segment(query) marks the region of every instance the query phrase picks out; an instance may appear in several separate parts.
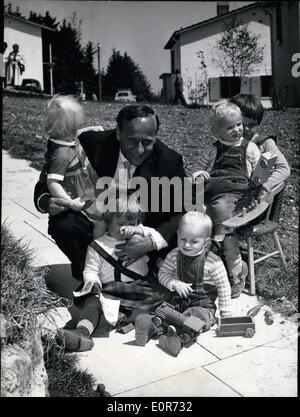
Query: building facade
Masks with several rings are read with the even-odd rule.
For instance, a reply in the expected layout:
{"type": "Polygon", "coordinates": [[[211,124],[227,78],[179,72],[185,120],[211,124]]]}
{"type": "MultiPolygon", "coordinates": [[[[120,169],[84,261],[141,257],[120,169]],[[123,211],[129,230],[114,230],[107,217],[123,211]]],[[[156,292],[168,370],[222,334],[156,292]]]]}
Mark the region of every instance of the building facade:
{"type": "Polygon", "coordinates": [[[23,79],[28,78],[35,79],[39,81],[44,90],[43,61],[42,38],[42,30],[52,30],[43,26],[19,17],[6,14],[4,16],[4,40],[7,44],[7,48],[4,55],[4,59],[7,60],[8,54],[12,51],[14,43],[19,46],[19,53],[24,66],[24,70],[16,80],[15,85],[21,85],[23,79]]]}
{"type": "MultiPolygon", "coordinates": [[[[211,104],[223,98],[227,98],[239,92],[252,93],[260,98],[265,108],[271,107],[271,77],[272,71],[271,48],[271,35],[270,18],[268,12],[257,3],[253,3],[240,8],[229,10],[230,2],[219,2],[216,12],[217,16],[174,32],[164,48],[170,51],[170,76],[163,74],[161,78],[169,80],[168,85],[172,84],[176,69],[180,69],[184,82],[184,94],[188,103],[198,102],[198,104],[211,104]],[[247,24],[249,32],[259,35],[258,44],[263,47],[263,60],[260,64],[254,65],[250,75],[241,78],[231,76],[233,75],[221,68],[216,44],[225,28],[224,23],[234,17],[242,24],[247,24]]],[[[164,95],[167,101],[171,101],[175,91],[171,87],[164,95]]]]}
{"type": "Polygon", "coordinates": [[[268,12],[271,24],[271,51],[272,55],[273,107],[277,108],[288,107],[300,107],[300,70],[296,74],[291,70],[296,61],[293,58],[297,53],[300,61],[300,3],[297,1],[286,1],[282,2],[264,2],[263,7],[268,12]]]}

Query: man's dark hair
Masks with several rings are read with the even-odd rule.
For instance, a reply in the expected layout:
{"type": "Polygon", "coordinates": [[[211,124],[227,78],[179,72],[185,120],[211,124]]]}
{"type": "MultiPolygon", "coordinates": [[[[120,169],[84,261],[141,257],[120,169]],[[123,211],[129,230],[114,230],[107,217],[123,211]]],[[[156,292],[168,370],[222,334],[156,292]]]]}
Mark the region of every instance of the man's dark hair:
{"type": "Polygon", "coordinates": [[[129,121],[133,119],[138,118],[149,117],[147,116],[152,115],[155,117],[157,126],[156,130],[156,134],[158,132],[160,123],[158,117],[152,108],[146,105],[136,104],[131,104],[133,105],[128,105],[122,108],[119,113],[116,119],[119,128],[121,131],[125,120],[126,121],[129,121]]]}
{"type": "Polygon", "coordinates": [[[177,69],[175,72],[175,74],[180,74],[180,71],[177,69]]]}
{"type": "Polygon", "coordinates": [[[240,109],[244,117],[248,117],[253,119],[257,121],[258,124],[260,124],[262,120],[264,112],[264,109],[262,105],[260,100],[258,98],[251,94],[240,93],[229,99],[230,102],[238,106],[240,109]]]}

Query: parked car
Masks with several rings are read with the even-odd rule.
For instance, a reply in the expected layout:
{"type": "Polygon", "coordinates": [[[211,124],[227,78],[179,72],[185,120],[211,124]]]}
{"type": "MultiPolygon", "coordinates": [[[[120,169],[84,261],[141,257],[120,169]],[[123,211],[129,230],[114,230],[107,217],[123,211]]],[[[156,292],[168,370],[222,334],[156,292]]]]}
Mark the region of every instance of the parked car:
{"type": "Polygon", "coordinates": [[[136,102],[136,95],[133,95],[132,91],[130,90],[120,90],[116,93],[114,101],[115,100],[117,102],[136,102]]]}
{"type": "Polygon", "coordinates": [[[17,89],[21,90],[33,92],[42,94],[43,92],[40,82],[38,80],[34,79],[26,78],[28,79],[23,79],[22,82],[21,86],[17,89]]]}

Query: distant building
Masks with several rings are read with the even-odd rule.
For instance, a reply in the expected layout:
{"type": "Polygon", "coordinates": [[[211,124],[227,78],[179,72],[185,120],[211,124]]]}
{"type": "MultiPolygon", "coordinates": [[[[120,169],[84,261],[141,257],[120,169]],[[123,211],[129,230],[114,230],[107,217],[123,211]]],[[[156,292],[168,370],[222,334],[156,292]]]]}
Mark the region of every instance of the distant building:
{"type": "Polygon", "coordinates": [[[300,107],[300,78],[292,77],[292,68],[293,64],[292,57],[295,53],[300,53],[300,3],[297,1],[283,1],[281,2],[263,2],[262,6],[269,14],[271,25],[271,42],[272,64],[273,103],[274,107],[300,107]]]}
{"type": "Polygon", "coordinates": [[[17,81],[19,86],[24,78],[31,78],[39,81],[44,90],[43,61],[42,38],[43,30],[54,30],[42,25],[38,24],[17,16],[13,16],[8,14],[4,14],[4,40],[8,46],[5,53],[6,58],[11,51],[13,44],[19,44],[19,51],[24,61],[25,70],[17,81]]]}
{"type": "Polygon", "coordinates": [[[184,81],[184,94],[188,103],[197,102],[197,92],[203,79],[203,71],[200,67],[199,52],[200,50],[205,62],[208,82],[208,90],[203,99],[203,104],[211,104],[221,99],[230,97],[240,92],[251,93],[259,97],[266,108],[271,107],[273,102],[275,108],[281,105],[290,106],[299,106],[299,80],[291,76],[292,55],[300,51],[299,19],[299,2],[292,1],[282,2],[255,2],[236,9],[236,2],[221,1],[216,3],[216,16],[193,25],[175,31],[170,38],[164,48],[170,50],[170,73],[163,73],[160,77],[163,82],[163,97],[166,102],[172,102],[175,94],[174,90],[175,70],[179,69],[184,81]],[[250,32],[260,35],[259,44],[264,47],[264,58],[262,62],[254,67],[251,75],[240,78],[231,76],[223,72],[217,64],[215,44],[224,30],[224,22],[234,16],[244,24],[247,24],[250,32]]]}
{"type": "MultiPolygon", "coordinates": [[[[203,79],[203,73],[200,68],[199,51],[202,51],[202,56],[205,60],[208,82],[208,89],[203,104],[210,104],[224,98],[228,98],[240,91],[252,93],[260,97],[266,107],[271,107],[271,47],[269,14],[256,2],[237,9],[230,10],[233,2],[218,2],[216,10],[217,16],[178,30],[173,33],[164,48],[170,50],[171,72],[169,76],[165,73],[161,76],[164,80],[169,79],[172,86],[176,69],[180,69],[184,82],[184,94],[188,102],[192,102],[195,98],[199,84],[203,79]],[[248,24],[249,31],[260,35],[259,44],[264,47],[264,57],[263,62],[255,66],[250,77],[244,77],[240,79],[224,73],[217,63],[217,52],[215,48],[216,43],[224,29],[224,21],[232,18],[235,15],[243,24],[248,24]]],[[[168,98],[171,102],[174,92],[169,90],[168,98]]]]}

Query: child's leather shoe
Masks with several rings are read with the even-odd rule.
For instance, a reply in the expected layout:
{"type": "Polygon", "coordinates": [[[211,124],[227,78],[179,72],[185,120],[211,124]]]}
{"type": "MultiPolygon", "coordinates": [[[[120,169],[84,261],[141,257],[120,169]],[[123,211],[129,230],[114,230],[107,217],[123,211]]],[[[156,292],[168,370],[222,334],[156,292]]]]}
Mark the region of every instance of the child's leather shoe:
{"type": "Polygon", "coordinates": [[[82,352],[91,350],[94,346],[94,342],[89,334],[88,330],[81,326],[75,330],[59,329],[56,336],[56,340],[59,345],[64,347],[66,352],[82,352]]]}
{"type": "Polygon", "coordinates": [[[135,338],[137,345],[141,346],[145,346],[148,341],[155,335],[155,326],[152,320],[152,316],[148,314],[138,314],[135,320],[135,338]]]}

